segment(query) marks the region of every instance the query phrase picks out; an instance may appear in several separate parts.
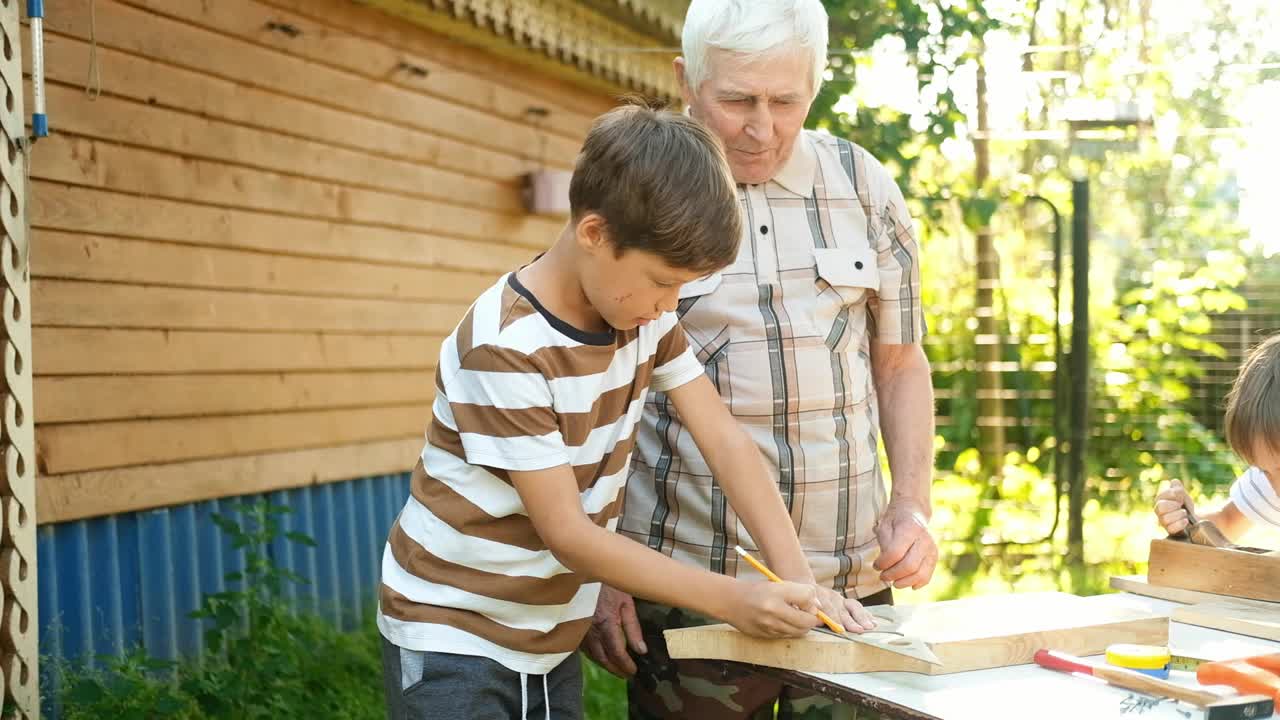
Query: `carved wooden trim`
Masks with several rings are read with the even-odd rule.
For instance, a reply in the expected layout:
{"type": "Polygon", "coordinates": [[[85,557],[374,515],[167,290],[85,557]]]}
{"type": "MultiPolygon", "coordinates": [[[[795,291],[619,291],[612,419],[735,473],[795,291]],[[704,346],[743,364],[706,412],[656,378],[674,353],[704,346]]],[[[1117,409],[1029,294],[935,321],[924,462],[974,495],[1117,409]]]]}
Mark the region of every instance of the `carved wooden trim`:
{"type": "Polygon", "coordinates": [[[0,57],[0,75],[8,103],[0,109],[0,129],[4,150],[0,152],[0,293],[4,297],[0,303],[0,342],[3,346],[3,370],[0,374],[0,395],[3,399],[3,437],[0,441],[0,572],[3,600],[0,621],[0,671],[4,682],[3,709],[22,719],[39,717],[37,617],[34,416],[32,405],[32,343],[29,275],[27,270],[26,177],[27,147],[24,140],[23,84],[19,18],[19,1],[11,0],[0,4],[0,31],[5,52],[0,57]]]}
{"type": "Polygon", "coordinates": [[[673,46],[679,44],[683,20],[689,4],[689,0],[583,0],[588,4],[634,28],[642,30],[657,38],[669,41],[673,46]]]}
{"type": "Polygon", "coordinates": [[[671,66],[687,0],[355,0],[399,16],[465,42],[482,45],[510,56],[513,50],[523,54],[523,59],[547,60],[583,78],[593,78],[595,87],[636,92],[655,98],[673,100],[679,96],[671,66]]]}

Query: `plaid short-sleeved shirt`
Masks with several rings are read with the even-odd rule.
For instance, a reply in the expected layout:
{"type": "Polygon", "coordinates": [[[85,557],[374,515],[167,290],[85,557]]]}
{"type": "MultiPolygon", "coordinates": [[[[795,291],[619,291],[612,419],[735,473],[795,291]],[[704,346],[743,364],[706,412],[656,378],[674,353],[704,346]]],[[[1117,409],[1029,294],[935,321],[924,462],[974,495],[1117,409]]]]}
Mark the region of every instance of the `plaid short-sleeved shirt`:
{"type": "MultiPolygon", "coordinates": [[[[738,188],[746,228],[737,259],[722,272],[684,287],[678,311],[689,342],[736,419],[746,428],[776,473],[779,488],[818,581],[861,598],[885,587],[871,565],[879,550],[873,528],[888,499],[877,455],[879,420],[870,362],[870,338],[884,344],[916,344],[924,337],[918,242],[900,190],[882,165],[856,144],[824,134],[803,130],[790,159],[770,182],[738,188]]],[[[641,421],[618,531],[679,560],[730,575],[754,572],[740,567],[733,545],[754,546],[664,393],[650,393],[641,421]]]]}

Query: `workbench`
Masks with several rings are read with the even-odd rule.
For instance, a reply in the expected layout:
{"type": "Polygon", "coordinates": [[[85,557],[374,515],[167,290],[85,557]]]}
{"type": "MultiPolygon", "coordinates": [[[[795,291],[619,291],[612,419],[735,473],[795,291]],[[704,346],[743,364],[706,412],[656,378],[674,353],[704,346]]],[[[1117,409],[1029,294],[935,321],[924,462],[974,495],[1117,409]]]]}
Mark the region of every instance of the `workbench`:
{"type": "MultiPolygon", "coordinates": [[[[803,673],[757,666],[759,671],[852,705],[880,713],[883,717],[916,720],[1103,720],[1112,718],[1154,720],[1195,720],[1196,710],[1167,699],[1160,701],[1092,679],[1083,678],[1030,665],[1008,667],[935,676],[897,672],[845,674],[803,673]]],[[[1280,652],[1280,643],[1175,622],[1170,625],[1170,645],[1182,654],[1212,659],[1280,652]]],[[[1124,592],[1088,597],[1089,602],[1106,603],[1141,602],[1155,612],[1170,613],[1179,604],[1124,592]]],[[[1169,680],[1195,687],[1194,673],[1173,671],[1169,680]]],[[[1099,665],[1105,661],[1100,655],[1086,659],[1099,665]]]]}

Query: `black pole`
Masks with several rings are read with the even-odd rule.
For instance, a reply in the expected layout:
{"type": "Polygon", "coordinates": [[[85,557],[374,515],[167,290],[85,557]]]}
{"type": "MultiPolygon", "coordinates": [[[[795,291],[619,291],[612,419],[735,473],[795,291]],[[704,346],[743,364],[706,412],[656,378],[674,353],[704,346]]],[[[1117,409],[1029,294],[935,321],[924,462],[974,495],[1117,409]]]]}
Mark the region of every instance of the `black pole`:
{"type": "Polygon", "coordinates": [[[1061,310],[1063,250],[1063,218],[1055,204],[1045,197],[1038,195],[1028,195],[1027,202],[1039,202],[1046,206],[1052,214],[1053,230],[1052,240],[1053,296],[1053,350],[1054,366],[1052,390],[1053,401],[1052,410],[1052,433],[1054,441],[1052,453],[1052,469],[1055,486],[1055,498],[1054,521],[1050,535],[1051,539],[1058,526],[1060,501],[1066,490],[1068,475],[1064,466],[1066,431],[1064,424],[1067,414],[1064,410],[1068,402],[1068,395],[1062,335],[1061,310]]]}
{"type": "Polygon", "coordinates": [[[1086,473],[1085,463],[1088,431],[1089,345],[1089,234],[1090,227],[1089,182],[1086,178],[1072,182],[1073,211],[1072,228],[1073,291],[1072,295],[1073,311],[1070,351],[1070,408],[1069,475],[1068,554],[1077,562],[1083,560],[1083,515],[1086,473]]]}

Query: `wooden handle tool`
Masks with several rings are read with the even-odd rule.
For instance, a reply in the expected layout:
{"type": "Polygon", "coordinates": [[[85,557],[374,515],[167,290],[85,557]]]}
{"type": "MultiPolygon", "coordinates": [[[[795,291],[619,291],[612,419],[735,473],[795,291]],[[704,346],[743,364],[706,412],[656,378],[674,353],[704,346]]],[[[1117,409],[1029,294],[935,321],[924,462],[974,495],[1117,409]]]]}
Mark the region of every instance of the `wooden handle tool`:
{"type": "Polygon", "coordinates": [[[1213,547],[1233,549],[1237,547],[1233,542],[1229,540],[1213,522],[1198,520],[1188,500],[1183,506],[1187,514],[1189,524],[1180,534],[1191,543],[1213,547]]]}
{"type": "Polygon", "coordinates": [[[1070,673],[1081,673],[1101,678],[1112,685],[1157,696],[1173,698],[1206,709],[1206,720],[1241,720],[1270,717],[1274,711],[1274,700],[1268,696],[1254,695],[1224,697],[1206,691],[1196,690],[1119,667],[1090,665],[1073,656],[1055,651],[1044,649],[1035,652],[1034,661],[1043,667],[1070,673]]]}

